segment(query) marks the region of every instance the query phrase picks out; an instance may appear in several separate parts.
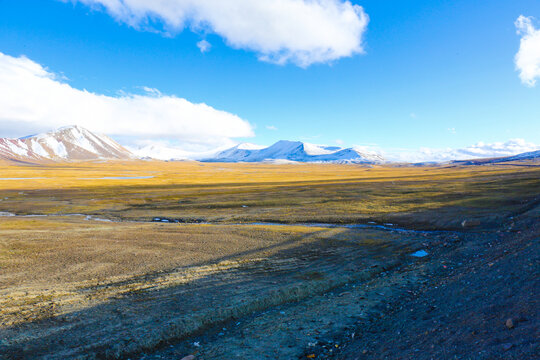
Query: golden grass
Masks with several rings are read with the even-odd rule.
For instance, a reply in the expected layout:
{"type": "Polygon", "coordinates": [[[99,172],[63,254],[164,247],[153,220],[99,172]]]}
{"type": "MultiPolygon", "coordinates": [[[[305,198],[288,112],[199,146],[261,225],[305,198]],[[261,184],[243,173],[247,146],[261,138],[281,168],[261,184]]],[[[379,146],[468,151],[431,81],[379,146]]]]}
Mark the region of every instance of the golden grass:
{"type": "MultiPolygon", "coordinates": [[[[12,326],[21,322],[33,321],[83,309],[123,295],[187,284],[220,272],[224,272],[254,264],[299,247],[315,248],[320,246],[310,245],[323,240],[330,245],[346,230],[299,226],[273,226],[257,225],[242,227],[231,225],[198,225],[115,223],[103,223],[85,220],[81,217],[50,217],[41,219],[4,217],[0,219],[0,326],[12,326]]],[[[365,242],[367,247],[375,245],[368,237],[365,242]]]]}
{"type": "Polygon", "coordinates": [[[460,210],[466,216],[496,209],[509,212],[518,211],[520,206],[540,192],[540,169],[513,166],[423,167],[402,167],[380,166],[370,168],[354,165],[312,165],[225,164],[188,162],[142,162],[85,163],[60,164],[45,166],[16,166],[0,167],[1,178],[39,178],[26,180],[0,180],[0,211],[8,211],[20,214],[53,214],[84,213],[119,219],[148,220],[156,216],[163,216],[191,221],[197,219],[225,222],[252,221],[299,222],[306,221],[338,222],[356,222],[368,219],[388,222],[396,214],[427,212],[436,209],[453,207],[460,210]],[[103,178],[116,176],[154,176],[150,179],[111,180],[103,178]]]}
{"type": "Polygon", "coordinates": [[[387,180],[400,181],[412,180],[416,181],[437,179],[444,180],[470,178],[478,175],[503,174],[532,171],[526,168],[502,166],[436,167],[410,167],[376,166],[370,168],[359,165],[303,164],[280,165],[236,163],[165,162],[153,161],[134,161],[122,162],[97,162],[25,166],[0,166],[0,178],[29,179],[27,180],[0,180],[0,188],[5,190],[36,189],[99,188],[123,186],[209,185],[226,184],[246,185],[307,183],[312,184],[323,183],[361,181],[378,182],[387,180]],[[102,179],[106,177],[130,177],[153,176],[153,179],[102,179]]]}

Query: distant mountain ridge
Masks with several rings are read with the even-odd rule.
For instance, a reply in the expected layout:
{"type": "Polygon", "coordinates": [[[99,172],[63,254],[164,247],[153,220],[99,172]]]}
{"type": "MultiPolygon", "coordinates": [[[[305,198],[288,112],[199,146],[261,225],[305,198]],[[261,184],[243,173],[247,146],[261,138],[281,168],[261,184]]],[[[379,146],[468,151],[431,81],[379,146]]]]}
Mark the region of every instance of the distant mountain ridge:
{"type": "Polygon", "coordinates": [[[232,148],[219,152],[214,156],[202,161],[211,162],[255,162],[282,161],[305,162],[330,163],[348,163],[369,164],[380,163],[384,162],[384,158],[378,154],[365,152],[352,148],[343,148],[335,146],[327,146],[310,144],[297,141],[293,141],[281,140],[268,147],[262,147],[251,144],[240,144],[232,148]]]}
{"type": "Polygon", "coordinates": [[[451,162],[455,164],[466,165],[475,165],[496,164],[500,164],[510,162],[522,161],[535,162],[540,162],[540,150],[522,153],[516,155],[494,158],[479,159],[465,160],[456,160],[451,162]]]}
{"type": "MultiPolygon", "coordinates": [[[[182,160],[197,160],[205,162],[262,162],[278,164],[297,163],[370,164],[390,163],[377,153],[357,148],[343,148],[336,146],[317,145],[298,141],[281,140],[270,146],[263,146],[247,143],[242,143],[228,149],[217,152],[194,153],[160,144],[148,146],[140,149],[127,149],[106,135],[94,133],[79,126],[67,126],[50,132],[18,138],[0,138],[0,162],[39,163],[45,163],[71,161],[156,159],[169,161],[182,160]]],[[[512,162],[522,162],[534,166],[540,166],[540,150],[536,150],[511,156],[493,158],[482,158],[467,160],[457,160],[442,162],[426,162],[409,165],[431,165],[444,164],[467,165],[485,165],[512,162]]]]}
{"type": "Polygon", "coordinates": [[[498,159],[498,162],[523,161],[521,160],[540,160],[540,150],[529,152],[519,154],[498,159]]]}
{"type": "Polygon", "coordinates": [[[96,134],[79,126],[68,126],[49,132],[16,139],[6,138],[0,138],[0,159],[22,162],[78,161],[89,160],[94,160],[131,159],[135,157],[126,149],[106,135],[96,134]]]}

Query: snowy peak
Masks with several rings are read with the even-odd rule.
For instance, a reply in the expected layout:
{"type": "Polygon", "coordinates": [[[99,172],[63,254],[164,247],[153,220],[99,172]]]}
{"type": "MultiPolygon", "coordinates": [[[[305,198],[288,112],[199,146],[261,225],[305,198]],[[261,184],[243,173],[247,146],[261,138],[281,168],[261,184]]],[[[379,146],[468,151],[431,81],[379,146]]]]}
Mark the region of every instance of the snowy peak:
{"type": "Polygon", "coordinates": [[[251,143],[241,143],[237,145],[234,148],[242,150],[259,150],[265,148],[265,146],[263,146],[251,143]]]}
{"type": "Polygon", "coordinates": [[[107,136],[93,133],[79,126],[68,126],[51,132],[15,139],[0,138],[0,158],[17,161],[41,161],[76,160],[119,159],[129,159],[133,157],[131,153],[113,140],[107,136]]]}
{"type": "Polygon", "coordinates": [[[384,160],[380,155],[372,153],[364,152],[351,148],[346,149],[335,146],[328,146],[305,143],[297,141],[291,141],[281,140],[270,146],[265,148],[256,147],[246,148],[239,145],[216,154],[213,158],[207,159],[204,161],[217,162],[257,162],[281,160],[282,161],[305,162],[336,163],[361,163],[370,164],[383,162],[384,160]]]}

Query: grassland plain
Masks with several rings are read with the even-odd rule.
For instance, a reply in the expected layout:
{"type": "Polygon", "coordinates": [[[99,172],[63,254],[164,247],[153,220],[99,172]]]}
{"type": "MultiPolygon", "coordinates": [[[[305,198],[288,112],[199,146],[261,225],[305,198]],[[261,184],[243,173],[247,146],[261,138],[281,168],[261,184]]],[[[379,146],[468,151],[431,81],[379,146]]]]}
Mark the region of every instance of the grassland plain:
{"type": "Polygon", "coordinates": [[[537,227],[522,224],[537,224],[540,198],[540,168],[517,166],[429,167],[364,167],[353,165],[204,164],[193,162],[109,162],[0,167],[0,212],[17,216],[0,216],[0,359],[122,358],[129,357],[176,358],[191,351],[206,359],[229,358],[235,354],[245,359],[285,357],[330,356],[322,350],[307,352],[308,344],[321,342],[313,337],[316,332],[335,333],[356,325],[359,319],[399,295],[404,285],[411,292],[425,283],[427,274],[438,273],[445,254],[455,253],[494,236],[509,239],[520,231],[537,241],[537,227]],[[285,337],[279,306],[307,306],[318,312],[288,308],[293,316],[285,319],[299,339],[294,344],[281,342],[285,337]],[[322,224],[390,223],[386,228],[334,227],[322,224]],[[222,335],[214,330],[232,322],[246,325],[222,335]],[[217,345],[199,349],[190,345],[205,333],[210,335],[200,338],[217,345]],[[430,258],[419,260],[409,255],[418,249],[429,249],[430,258]],[[260,338],[262,329],[273,333],[272,345],[260,338]],[[180,222],[160,223],[150,221],[157,217],[180,222]],[[329,294],[340,288],[339,300],[329,294]],[[172,350],[163,350],[166,344],[174,344],[172,350]],[[321,319],[334,325],[320,324],[321,319]]]}
{"type": "Polygon", "coordinates": [[[304,222],[353,223],[371,221],[394,222],[432,228],[459,228],[464,220],[482,220],[490,224],[498,222],[500,218],[518,210],[540,191],[539,168],[503,166],[455,167],[377,167],[369,168],[352,165],[285,165],[281,166],[260,164],[209,164],[193,162],[119,162],[105,163],[66,164],[37,167],[16,166],[0,168],[4,180],[0,180],[0,210],[21,214],[58,214],[79,213],[115,219],[148,221],[154,217],[166,217],[187,222],[198,220],[227,223],[260,221],[297,223],[304,222]]]}

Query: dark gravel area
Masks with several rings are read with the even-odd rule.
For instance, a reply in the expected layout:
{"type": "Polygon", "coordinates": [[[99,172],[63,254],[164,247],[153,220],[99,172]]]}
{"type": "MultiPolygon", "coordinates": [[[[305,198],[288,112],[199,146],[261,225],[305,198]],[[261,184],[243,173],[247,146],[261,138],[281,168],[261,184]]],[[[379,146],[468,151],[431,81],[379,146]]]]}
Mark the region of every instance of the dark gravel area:
{"type": "Polygon", "coordinates": [[[483,234],[472,244],[467,244],[449,253],[446,262],[447,275],[436,274],[412,296],[403,298],[393,304],[387,315],[381,318],[358,323],[356,328],[348,334],[343,332],[344,344],[338,354],[321,356],[320,358],[343,359],[540,359],[540,318],[539,314],[540,284],[540,224],[537,212],[533,213],[522,222],[508,225],[514,230],[510,232],[501,231],[483,234]],[[360,335],[353,340],[349,335],[353,332],[360,335]]]}

